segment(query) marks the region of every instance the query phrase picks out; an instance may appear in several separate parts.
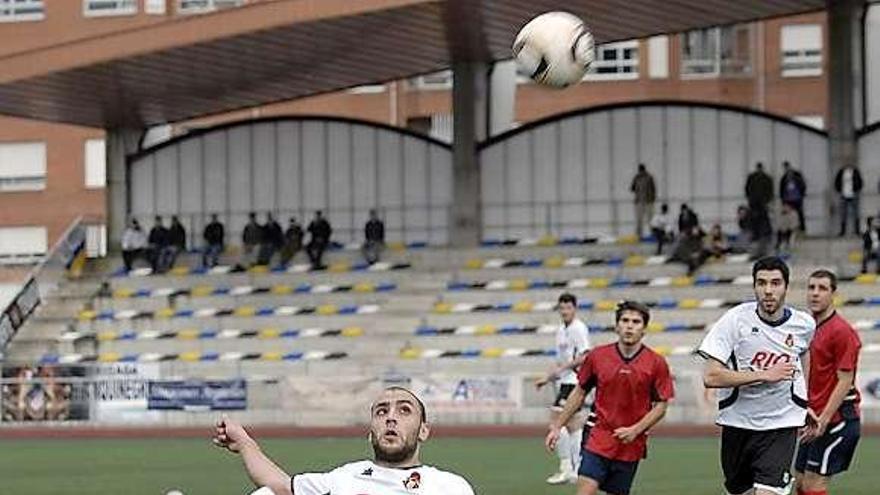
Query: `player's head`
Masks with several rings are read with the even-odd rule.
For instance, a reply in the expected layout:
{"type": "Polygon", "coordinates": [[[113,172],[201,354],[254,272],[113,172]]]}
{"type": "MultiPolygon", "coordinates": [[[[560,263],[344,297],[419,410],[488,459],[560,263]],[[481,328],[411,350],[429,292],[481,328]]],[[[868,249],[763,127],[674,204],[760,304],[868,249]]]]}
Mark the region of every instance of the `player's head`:
{"type": "Polygon", "coordinates": [[[623,301],[618,306],[615,313],[615,330],[618,335],[621,342],[625,345],[634,345],[639,343],[643,337],[650,318],[649,308],[644,304],[634,301],[623,301]]]}
{"type": "Polygon", "coordinates": [[[558,299],[557,309],[563,321],[568,324],[574,319],[577,308],[577,298],[572,294],[567,292],[560,295],[558,299]]]}
{"type": "Polygon", "coordinates": [[[760,259],[754,264],[752,272],[755,297],[761,309],[767,314],[775,314],[784,304],[789,281],[789,269],[787,265],[781,258],[774,256],[769,256],[760,259]]]}
{"type": "Polygon", "coordinates": [[[423,402],[411,391],[403,387],[393,386],[383,390],[370,406],[371,423],[369,436],[374,453],[374,460],[394,465],[405,464],[418,461],[419,444],[427,439],[430,433],[426,420],[426,412],[423,402]]]}
{"type": "Polygon", "coordinates": [[[837,277],[835,273],[826,269],[820,269],[811,273],[808,279],[807,292],[807,303],[810,310],[814,316],[823,315],[828,309],[833,307],[834,296],[837,288],[837,277]]]}

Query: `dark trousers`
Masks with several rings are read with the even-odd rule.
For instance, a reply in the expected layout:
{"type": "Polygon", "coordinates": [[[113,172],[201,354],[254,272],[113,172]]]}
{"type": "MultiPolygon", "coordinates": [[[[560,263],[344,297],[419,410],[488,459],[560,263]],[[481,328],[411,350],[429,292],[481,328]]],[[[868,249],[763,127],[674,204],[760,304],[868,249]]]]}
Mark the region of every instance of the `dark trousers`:
{"type": "Polygon", "coordinates": [[[306,250],[313,268],[319,268],[323,266],[322,259],[328,243],[322,240],[313,240],[308,245],[306,250]]]}
{"type": "Polygon", "coordinates": [[[859,200],[858,196],[853,198],[841,198],[841,211],[840,236],[844,236],[846,233],[846,224],[851,214],[852,218],[854,231],[856,235],[860,235],[860,223],[859,200]]]}
{"type": "Polygon", "coordinates": [[[130,271],[132,268],[135,261],[139,258],[144,258],[146,257],[143,249],[135,249],[131,250],[124,250],[122,254],[124,264],[126,271],[130,271]]]}
{"type": "Polygon", "coordinates": [[[224,247],[223,244],[210,244],[205,247],[203,254],[202,261],[203,267],[216,267],[219,263],[219,257],[222,252],[224,247]]]}

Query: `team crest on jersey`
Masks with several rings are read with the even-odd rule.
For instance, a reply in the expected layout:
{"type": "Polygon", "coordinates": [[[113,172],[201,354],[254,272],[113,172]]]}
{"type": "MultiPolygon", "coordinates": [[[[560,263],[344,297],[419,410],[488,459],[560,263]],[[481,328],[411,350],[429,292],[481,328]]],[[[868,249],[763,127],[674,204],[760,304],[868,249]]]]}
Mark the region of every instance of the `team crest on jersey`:
{"type": "Polygon", "coordinates": [[[755,335],[760,333],[760,329],[757,327],[752,327],[751,332],[754,336],[755,335]]]}
{"type": "Polygon", "coordinates": [[[417,472],[413,472],[407,479],[403,481],[404,487],[409,491],[414,491],[419,489],[421,484],[421,475],[417,472]]]}
{"type": "Polygon", "coordinates": [[[794,344],[794,338],[792,334],[788,334],[785,340],[785,344],[789,347],[792,347],[794,344]]]}

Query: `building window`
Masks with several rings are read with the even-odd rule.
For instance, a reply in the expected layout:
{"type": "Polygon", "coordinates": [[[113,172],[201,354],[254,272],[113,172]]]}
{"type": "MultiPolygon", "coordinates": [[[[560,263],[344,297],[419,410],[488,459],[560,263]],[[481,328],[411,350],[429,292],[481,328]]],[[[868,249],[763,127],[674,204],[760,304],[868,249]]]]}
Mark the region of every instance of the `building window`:
{"type": "Polygon", "coordinates": [[[822,30],[820,25],[816,24],[795,25],[783,26],[781,32],[781,45],[782,57],[781,61],[782,77],[798,77],[819,76],[822,72],[822,30]]]}
{"type": "Polygon", "coordinates": [[[739,75],[751,73],[751,30],[749,25],[735,25],[690,31],[682,35],[682,59],[681,74],[687,76],[696,76],[715,77],[723,75],[739,75]]]}
{"type": "Polygon", "coordinates": [[[105,257],[107,253],[107,237],[106,226],[102,224],[98,224],[94,225],[86,225],[86,256],[89,258],[105,257]]]}
{"type": "Polygon", "coordinates": [[[106,148],[104,139],[91,139],[85,141],[84,145],[85,181],[86,188],[102,188],[106,186],[106,148]]]}
{"type": "Polygon", "coordinates": [[[621,42],[609,43],[597,46],[595,59],[584,78],[585,80],[634,79],[639,78],[639,59],[638,40],[630,40],[621,42]]]}
{"type": "Polygon", "coordinates": [[[44,256],[48,250],[48,237],[46,227],[26,226],[28,227],[0,227],[0,264],[8,264],[31,263],[44,256]]]}
{"type": "Polygon", "coordinates": [[[0,192],[17,191],[35,191],[45,189],[46,181],[46,144],[42,142],[29,142],[27,143],[0,143],[0,192]]]}
{"type": "Polygon", "coordinates": [[[452,88],[453,84],[453,74],[451,70],[445,70],[439,72],[418,76],[409,80],[411,86],[419,89],[428,90],[447,90],[452,88]]]}
{"type": "Polygon", "coordinates": [[[151,15],[164,15],[166,12],[166,0],[146,0],[144,6],[144,10],[146,14],[151,15]]]}
{"type": "Polygon", "coordinates": [[[203,13],[221,9],[237,7],[244,5],[247,0],[178,0],[177,11],[179,13],[203,13]]]}
{"type": "Polygon", "coordinates": [[[84,15],[88,17],[114,16],[129,15],[137,14],[138,10],[137,0],[84,0],[83,5],[84,15]]]}
{"type": "Polygon", "coordinates": [[[649,68],[648,66],[649,77],[653,79],[662,79],[667,78],[669,73],[668,53],[669,37],[664,35],[662,36],[655,36],[648,39],[648,46],[649,68]]]}
{"type": "Polygon", "coordinates": [[[44,4],[43,0],[0,0],[0,22],[40,21],[45,18],[44,4]]]}

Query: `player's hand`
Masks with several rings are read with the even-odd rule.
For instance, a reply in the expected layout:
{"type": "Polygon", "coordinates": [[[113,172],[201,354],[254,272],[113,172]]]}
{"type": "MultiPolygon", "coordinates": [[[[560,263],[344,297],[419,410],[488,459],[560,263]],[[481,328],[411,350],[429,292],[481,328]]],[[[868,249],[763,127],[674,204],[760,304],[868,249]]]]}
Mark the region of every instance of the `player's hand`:
{"type": "Polygon", "coordinates": [[[639,433],[638,428],[634,426],[630,426],[628,427],[620,427],[614,430],[613,436],[625,444],[631,443],[633,441],[638,437],[639,433]]]}
{"type": "Polygon", "coordinates": [[[246,445],[255,444],[254,440],[251,438],[242,425],[230,419],[225,415],[215,424],[215,430],[212,442],[217,446],[228,450],[235,453],[240,452],[246,445]]]}
{"type": "Polygon", "coordinates": [[[556,446],[558,442],[560,435],[560,428],[556,427],[555,425],[551,425],[548,433],[545,439],[545,446],[549,452],[555,451],[556,446]]]}
{"type": "Polygon", "coordinates": [[[762,372],[762,377],[764,382],[773,383],[779,382],[785,380],[789,380],[793,379],[797,368],[793,363],[785,362],[780,362],[762,372]]]}
{"type": "Polygon", "coordinates": [[[539,390],[546,385],[551,382],[551,377],[549,376],[543,376],[535,381],[534,383],[535,387],[539,390]]]}

